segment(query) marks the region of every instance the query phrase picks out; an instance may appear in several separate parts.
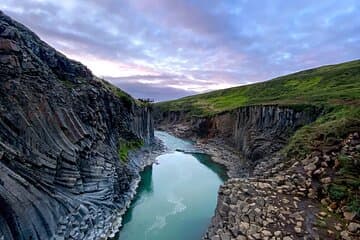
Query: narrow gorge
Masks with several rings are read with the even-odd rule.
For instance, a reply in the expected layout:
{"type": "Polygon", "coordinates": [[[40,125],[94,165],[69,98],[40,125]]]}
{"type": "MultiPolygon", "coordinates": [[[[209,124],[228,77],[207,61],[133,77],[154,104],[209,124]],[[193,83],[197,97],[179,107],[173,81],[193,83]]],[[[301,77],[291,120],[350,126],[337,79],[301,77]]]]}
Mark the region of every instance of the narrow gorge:
{"type": "MultiPolygon", "coordinates": [[[[257,239],[280,240],[311,239],[360,239],[360,60],[306,70],[259,83],[219,90],[168,101],[154,103],[149,99],[135,98],[101,78],[97,77],[84,65],[67,57],[47,44],[29,29],[0,11],[0,240],[59,240],[154,239],[253,240],[257,239]]],[[[146,73],[142,84],[158,78],[146,73]]],[[[125,82],[133,77],[119,77],[125,82]]]]}
{"type": "Polygon", "coordinates": [[[172,132],[177,135],[186,138],[195,139],[203,139],[215,143],[211,146],[216,148],[216,145],[224,144],[230,147],[240,154],[241,160],[231,161],[234,159],[230,158],[228,163],[226,159],[221,159],[221,163],[227,166],[229,170],[229,176],[234,177],[238,177],[244,175],[249,175],[251,171],[244,172],[245,166],[249,171],[260,162],[264,162],[278,152],[288,141],[291,135],[299,128],[314,121],[321,113],[321,109],[311,106],[303,110],[294,108],[274,105],[267,105],[263,106],[253,106],[243,107],[233,110],[222,112],[213,116],[197,117],[188,117],[185,112],[179,112],[155,110],[156,127],[172,132]]]}
{"type": "Polygon", "coordinates": [[[229,179],[220,187],[216,211],[211,224],[203,239],[219,240],[272,239],[356,239],[360,238],[359,211],[359,195],[360,119],[359,99],[356,92],[359,77],[360,61],[351,62],[311,69],[281,77],[262,83],[216,91],[155,104],[155,127],[172,133],[177,136],[192,139],[197,147],[213,157],[214,161],[226,166],[229,179]],[[306,92],[296,90],[307,88],[306,92]]]}

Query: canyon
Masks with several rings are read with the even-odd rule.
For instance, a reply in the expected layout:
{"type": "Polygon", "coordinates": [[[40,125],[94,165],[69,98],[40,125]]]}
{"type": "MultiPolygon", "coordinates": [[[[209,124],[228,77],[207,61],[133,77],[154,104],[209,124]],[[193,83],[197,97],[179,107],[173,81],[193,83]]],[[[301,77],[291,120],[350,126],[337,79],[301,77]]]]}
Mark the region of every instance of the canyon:
{"type": "Polygon", "coordinates": [[[55,50],[24,26],[0,12],[0,239],[110,239],[121,229],[122,218],[135,195],[144,168],[156,162],[157,157],[170,149],[174,160],[178,155],[190,161],[196,160],[191,154],[202,153],[210,156],[211,160],[224,166],[229,177],[219,189],[216,208],[209,227],[203,234],[203,239],[219,240],[266,239],[360,239],[359,211],[360,131],[359,88],[360,60],[301,72],[262,83],[189,97],[173,101],[153,104],[133,97],[104,80],[94,76],[88,68],[55,50]],[[197,150],[172,149],[154,136],[154,129],[164,130],[180,138],[192,140],[197,150]]]}
{"type": "Polygon", "coordinates": [[[212,156],[212,160],[226,166],[229,179],[220,187],[215,215],[209,228],[203,239],[220,240],[235,239],[239,240],[252,239],[356,239],[360,236],[356,213],[336,202],[330,197],[326,197],[325,189],[334,181],[336,173],[334,169],[339,168],[339,155],[345,155],[350,157],[356,162],[359,157],[360,138],[358,130],[350,134],[340,142],[330,143],[325,147],[318,147],[301,160],[285,156],[282,151],[288,144],[295,132],[302,127],[311,124],[324,114],[322,108],[311,107],[304,110],[289,106],[265,105],[267,106],[249,106],[209,116],[190,116],[183,112],[163,112],[159,109],[155,110],[156,127],[183,138],[192,139],[197,147],[212,156]]]}
{"type": "Polygon", "coordinates": [[[220,187],[215,215],[209,228],[203,239],[219,240],[244,239],[358,239],[360,235],[359,214],[359,200],[360,118],[359,97],[358,93],[360,61],[356,61],[321,67],[291,74],[260,83],[210,92],[155,104],[155,127],[172,133],[177,136],[193,140],[198,148],[212,156],[212,160],[226,166],[229,179],[220,187]]]}

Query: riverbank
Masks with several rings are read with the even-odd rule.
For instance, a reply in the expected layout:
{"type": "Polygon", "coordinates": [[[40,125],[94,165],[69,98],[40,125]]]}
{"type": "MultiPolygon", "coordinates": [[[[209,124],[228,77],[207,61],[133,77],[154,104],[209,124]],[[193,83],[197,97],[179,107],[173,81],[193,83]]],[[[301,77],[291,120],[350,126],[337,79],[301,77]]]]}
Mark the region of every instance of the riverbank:
{"type": "MultiPolygon", "coordinates": [[[[130,168],[134,171],[135,175],[132,179],[129,190],[121,195],[121,198],[123,198],[124,205],[121,211],[120,211],[112,218],[110,223],[111,227],[107,231],[102,234],[102,239],[113,239],[120,230],[122,226],[123,221],[123,217],[126,212],[129,208],[137,192],[137,189],[141,180],[140,174],[146,167],[156,163],[156,158],[167,150],[161,140],[155,138],[153,143],[142,147],[140,149],[133,151],[129,153],[128,158],[130,168]]],[[[109,225],[109,223],[107,224],[105,223],[104,225],[109,225]]]]}
{"type": "Polygon", "coordinates": [[[217,203],[217,191],[220,185],[227,179],[225,169],[222,165],[214,163],[207,154],[200,153],[194,146],[192,142],[183,140],[167,133],[156,131],[155,136],[162,140],[167,150],[156,159],[157,164],[147,167],[141,174],[142,178],[135,197],[130,207],[124,216],[124,225],[116,239],[127,240],[136,240],[140,239],[157,240],[167,240],[200,239],[207,229],[217,203]]]}
{"type": "Polygon", "coordinates": [[[227,176],[230,178],[239,177],[243,177],[248,176],[248,171],[244,162],[239,153],[232,148],[226,145],[223,140],[219,138],[206,139],[200,139],[195,137],[189,132],[191,131],[190,127],[184,124],[173,124],[159,127],[159,129],[170,133],[177,137],[184,139],[188,139],[194,142],[194,147],[200,151],[198,152],[204,153],[210,156],[212,161],[219,164],[223,165],[226,169],[227,176]]]}
{"type": "Polygon", "coordinates": [[[264,172],[264,177],[248,178],[235,178],[228,181],[220,188],[217,209],[208,232],[204,238],[213,240],[234,239],[282,239],[286,240],[297,239],[360,239],[360,225],[354,213],[347,207],[339,208],[336,202],[322,193],[333,180],[334,176],[330,176],[330,172],[337,168],[336,163],[338,154],[356,157],[356,146],[359,146],[360,140],[358,132],[349,135],[341,144],[337,150],[333,150],[331,155],[321,152],[313,153],[301,161],[291,159],[282,162],[271,168],[271,172],[264,172]],[[327,177],[319,176],[327,172],[327,177]]]}
{"type": "Polygon", "coordinates": [[[193,140],[198,148],[211,155],[213,161],[224,164],[227,168],[230,179],[222,185],[219,191],[217,207],[211,224],[203,239],[220,240],[241,239],[282,239],[286,240],[299,239],[360,239],[360,226],[356,219],[356,214],[351,213],[347,208],[339,208],[334,201],[322,193],[332,181],[334,171],[340,154],[356,158],[356,148],[360,142],[358,133],[351,134],[340,144],[329,149],[319,149],[301,161],[282,158],[279,154],[275,154],[270,160],[260,163],[252,169],[251,178],[247,174],[246,167],[237,153],[217,139],[200,139],[191,134],[191,129],[184,124],[173,124],[169,126],[162,127],[176,136],[193,140]],[[240,167],[241,171],[235,171],[240,167]]]}

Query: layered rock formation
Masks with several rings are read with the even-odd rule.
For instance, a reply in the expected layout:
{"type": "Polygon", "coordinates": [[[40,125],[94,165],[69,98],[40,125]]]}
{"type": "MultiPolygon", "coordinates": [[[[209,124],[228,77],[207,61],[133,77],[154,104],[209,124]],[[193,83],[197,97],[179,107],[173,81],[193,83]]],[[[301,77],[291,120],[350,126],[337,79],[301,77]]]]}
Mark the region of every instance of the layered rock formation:
{"type": "Polygon", "coordinates": [[[296,106],[283,107],[267,105],[268,106],[249,106],[206,117],[190,117],[184,112],[157,112],[156,127],[168,130],[181,137],[190,138],[197,142],[198,147],[211,155],[214,161],[224,164],[228,169],[229,180],[220,188],[214,217],[203,239],[216,240],[277,239],[281,240],[308,239],[360,239],[359,208],[358,196],[359,192],[359,167],[360,141],[358,127],[354,127],[354,132],[342,139],[330,138],[326,141],[321,137],[314,142],[310,154],[303,158],[291,158],[283,155],[280,150],[286,145],[289,139],[297,129],[314,121],[322,114],[322,109],[304,106],[300,108],[296,106]],[[347,197],[353,200],[350,205],[346,202],[347,197]]]}
{"type": "Polygon", "coordinates": [[[119,225],[119,218],[133,192],[133,184],[138,176],[138,172],[145,160],[139,163],[134,159],[124,162],[120,161],[118,155],[119,141],[135,140],[150,143],[153,138],[153,127],[150,107],[137,104],[131,97],[120,91],[115,92],[98,79],[84,66],[77,62],[70,60],[42,41],[25,27],[0,12],[0,234],[0,239],[49,239],[53,237],[57,239],[95,239],[104,238],[119,225]]]}
{"type": "Polygon", "coordinates": [[[270,105],[264,106],[248,106],[207,117],[195,117],[187,118],[186,113],[176,112],[156,112],[156,124],[159,128],[163,128],[183,137],[206,140],[208,144],[211,143],[211,148],[218,148],[215,146],[223,146],[224,144],[233,148],[240,154],[241,161],[235,160],[231,157],[227,160],[221,162],[228,167],[231,178],[243,175],[243,168],[239,165],[245,165],[251,169],[260,162],[269,159],[285,145],[292,134],[300,127],[310,123],[316,119],[322,110],[310,107],[304,109],[300,109],[270,105]]]}

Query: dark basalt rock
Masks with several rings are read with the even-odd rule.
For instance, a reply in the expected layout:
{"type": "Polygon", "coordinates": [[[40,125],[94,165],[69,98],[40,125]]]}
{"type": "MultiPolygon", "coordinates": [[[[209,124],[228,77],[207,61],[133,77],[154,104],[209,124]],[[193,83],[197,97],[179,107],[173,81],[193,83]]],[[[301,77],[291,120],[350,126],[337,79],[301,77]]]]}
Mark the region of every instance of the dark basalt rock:
{"type": "Polygon", "coordinates": [[[322,109],[309,106],[305,109],[297,109],[296,107],[272,105],[259,105],[255,106],[246,106],[236,109],[205,117],[188,117],[184,112],[163,112],[157,113],[156,123],[157,127],[162,127],[167,129],[180,124],[185,129],[183,133],[184,137],[199,139],[211,139],[216,138],[220,139],[239,152],[241,156],[245,161],[247,165],[254,166],[259,163],[267,160],[284,147],[291,135],[299,128],[314,121],[321,113],[322,109]]]}
{"type": "Polygon", "coordinates": [[[84,66],[77,62],[70,60],[42,41],[28,29],[0,12],[0,239],[52,239],[98,239],[107,235],[118,222],[119,216],[131,195],[132,181],[138,173],[134,163],[126,163],[119,160],[117,152],[120,138],[128,140],[137,139],[150,143],[153,138],[153,128],[150,107],[139,107],[130,96],[125,96],[126,100],[119,98],[114,94],[84,66]]]}

